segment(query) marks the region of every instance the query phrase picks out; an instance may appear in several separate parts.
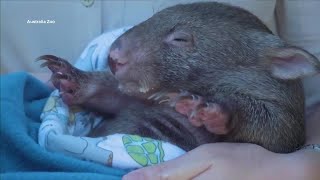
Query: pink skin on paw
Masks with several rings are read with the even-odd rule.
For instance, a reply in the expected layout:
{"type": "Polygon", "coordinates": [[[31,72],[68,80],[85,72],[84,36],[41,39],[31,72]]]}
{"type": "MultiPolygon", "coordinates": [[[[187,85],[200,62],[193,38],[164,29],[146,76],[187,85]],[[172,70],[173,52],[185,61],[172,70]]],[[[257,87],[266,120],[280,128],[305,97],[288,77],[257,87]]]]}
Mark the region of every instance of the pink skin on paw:
{"type": "Polygon", "coordinates": [[[202,118],[201,120],[196,114],[195,116],[189,117],[189,120],[192,125],[196,127],[201,127],[203,124],[202,118]]]}
{"type": "Polygon", "coordinates": [[[201,108],[201,109],[198,114],[200,117],[198,118],[202,119],[204,125],[208,131],[213,133],[221,135],[226,134],[230,131],[229,130],[226,126],[229,120],[229,117],[227,113],[223,112],[223,111],[219,105],[217,104],[210,103],[208,107],[201,108]]]}
{"type": "Polygon", "coordinates": [[[62,80],[59,80],[59,90],[61,94],[60,94],[62,99],[67,105],[71,105],[75,104],[76,98],[75,100],[74,93],[77,87],[77,84],[64,79],[60,79],[62,80]]]}
{"type": "Polygon", "coordinates": [[[223,111],[220,105],[213,103],[209,103],[208,106],[203,104],[202,103],[203,100],[201,98],[196,100],[187,98],[183,98],[177,102],[175,106],[176,111],[186,116],[188,116],[188,118],[191,124],[196,127],[200,127],[200,126],[204,125],[208,131],[217,134],[221,135],[226,134],[230,131],[229,130],[226,126],[229,120],[229,117],[227,113],[223,111]],[[201,106],[203,107],[198,107],[201,106]]]}
{"type": "Polygon", "coordinates": [[[176,104],[175,107],[176,111],[184,115],[189,116],[193,110],[193,109],[197,108],[196,107],[199,103],[192,100],[186,99],[181,99],[183,100],[179,100],[176,104]]]}
{"type": "Polygon", "coordinates": [[[75,104],[74,101],[74,96],[70,93],[64,93],[60,95],[63,101],[66,105],[70,106],[75,104]]]}

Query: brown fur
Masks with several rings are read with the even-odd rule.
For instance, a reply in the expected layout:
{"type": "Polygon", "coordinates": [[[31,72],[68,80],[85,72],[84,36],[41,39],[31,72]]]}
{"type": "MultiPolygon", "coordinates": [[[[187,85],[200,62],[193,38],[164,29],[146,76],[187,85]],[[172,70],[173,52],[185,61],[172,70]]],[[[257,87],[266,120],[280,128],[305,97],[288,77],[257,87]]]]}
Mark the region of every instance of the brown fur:
{"type": "MultiPolygon", "coordinates": [[[[84,78],[72,80],[78,84],[77,100],[72,103],[106,114],[114,113],[115,117],[104,121],[90,136],[99,136],[117,133],[126,133],[142,135],[171,142],[187,150],[205,143],[220,141],[255,143],[275,152],[291,152],[304,143],[304,100],[300,77],[314,73],[311,67],[319,67],[317,60],[310,54],[296,47],[291,47],[276,36],[256,17],[243,9],[219,3],[198,3],[174,6],[159,12],[149,19],[134,27],[125,33],[114,42],[111,48],[111,52],[117,51],[116,56],[109,57],[109,63],[114,76],[107,72],[79,72],[84,78]],[[191,125],[186,118],[168,106],[147,102],[146,98],[156,92],[177,92],[182,89],[204,97],[210,102],[218,103],[226,109],[231,118],[228,127],[232,130],[227,135],[218,136],[208,132],[202,127],[198,128],[191,125]],[[295,58],[297,53],[302,56],[302,64],[308,71],[304,74],[291,66],[296,64],[277,64],[275,60],[284,61],[295,58]],[[110,98],[120,103],[116,105],[110,102],[110,98]],[[126,98],[132,99],[127,103],[126,98]],[[88,93],[87,88],[93,90],[88,93]]],[[[67,65],[67,69],[72,69],[71,65],[67,65]]]]}

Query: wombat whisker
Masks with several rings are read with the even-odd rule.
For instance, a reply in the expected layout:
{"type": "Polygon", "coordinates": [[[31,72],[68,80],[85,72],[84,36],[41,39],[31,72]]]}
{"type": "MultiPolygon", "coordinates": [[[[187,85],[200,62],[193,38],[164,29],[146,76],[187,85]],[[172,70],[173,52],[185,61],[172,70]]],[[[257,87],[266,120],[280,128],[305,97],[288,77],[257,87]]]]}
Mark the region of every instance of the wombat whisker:
{"type": "Polygon", "coordinates": [[[164,99],[158,102],[160,103],[157,104],[167,103],[165,102],[170,102],[170,98],[166,98],[168,99],[164,99]]]}
{"type": "Polygon", "coordinates": [[[156,96],[156,93],[153,94],[146,99],[151,100],[156,96]]]}
{"type": "Polygon", "coordinates": [[[141,80],[139,82],[140,87],[139,90],[141,92],[146,93],[150,90],[149,89],[147,81],[147,77],[144,73],[143,76],[141,80]]]}
{"type": "Polygon", "coordinates": [[[148,97],[149,100],[156,100],[156,101],[160,99],[166,94],[168,93],[164,92],[160,91],[162,92],[157,92],[148,97]]]}

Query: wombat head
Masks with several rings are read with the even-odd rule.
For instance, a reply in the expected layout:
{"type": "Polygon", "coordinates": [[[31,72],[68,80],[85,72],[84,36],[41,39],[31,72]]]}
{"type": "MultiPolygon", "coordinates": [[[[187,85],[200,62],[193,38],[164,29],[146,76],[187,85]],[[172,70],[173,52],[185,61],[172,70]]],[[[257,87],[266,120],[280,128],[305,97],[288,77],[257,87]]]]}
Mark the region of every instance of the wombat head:
{"type": "Polygon", "coordinates": [[[152,92],[165,90],[174,91],[182,89],[200,94],[206,94],[202,90],[210,88],[222,81],[228,81],[227,77],[238,78],[252,76],[269,76],[277,79],[295,79],[315,73],[320,68],[318,60],[306,51],[296,47],[290,47],[275,35],[256,17],[243,9],[219,3],[211,2],[207,3],[198,3],[172,6],[157,13],[149,19],[134,27],[125,33],[114,42],[110,49],[110,54],[108,58],[109,65],[111,70],[120,83],[120,89],[130,95],[143,96],[152,92]]]}

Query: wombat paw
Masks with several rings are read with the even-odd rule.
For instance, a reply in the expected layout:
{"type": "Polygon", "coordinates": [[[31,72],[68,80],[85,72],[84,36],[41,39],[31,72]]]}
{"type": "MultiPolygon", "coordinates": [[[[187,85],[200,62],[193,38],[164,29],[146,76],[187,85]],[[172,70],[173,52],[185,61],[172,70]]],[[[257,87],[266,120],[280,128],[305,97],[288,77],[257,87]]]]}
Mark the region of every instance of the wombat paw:
{"type": "Polygon", "coordinates": [[[199,105],[197,112],[195,116],[195,121],[199,121],[203,123],[207,130],[213,133],[222,135],[228,133],[230,129],[228,129],[227,125],[229,121],[229,114],[222,109],[222,108],[223,107],[216,103],[212,103],[206,102],[204,106],[204,104],[199,105]]]}
{"type": "Polygon", "coordinates": [[[47,67],[54,73],[60,72],[65,74],[70,73],[71,73],[74,68],[69,62],[63,59],[56,56],[50,55],[44,55],[37,58],[36,61],[41,61],[39,60],[46,61],[40,65],[42,66],[40,67],[47,67]]]}
{"type": "Polygon", "coordinates": [[[65,60],[55,56],[51,55],[45,55],[35,59],[38,60],[44,60],[45,62],[41,64],[41,67],[48,67],[52,72],[51,80],[54,86],[60,91],[60,95],[63,101],[68,105],[73,105],[77,104],[78,98],[76,98],[76,93],[80,86],[79,81],[82,77],[81,78],[82,74],[81,71],[73,67],[70,63],[65,60]]]}
{"type": "Polygon", "coordinates": [[[228,134],[229,130],[227,126],[229,119],[229,115],[218,103],[208,102],[201,96],[195,95],[185,91],[183,91],[175,97],[170,99],[170,105],[175,106],[176,111],[182,114],[187,116],[191,124],[197,127],[205,126],[208,131],[218,135],[228,134]]]}
{"type": "Polygon", "coordinates": [[[65,103],[70,106],[71,105],[75,105],[80,103],[78,103],[79,99],[77,97],[77,89],[79,89],[79,85],[76,83],[72,81],[64,79],[60,79],[58,83],[59,83],[59,87],[60,95],[62,99],[64,102],[65,103]]]}

